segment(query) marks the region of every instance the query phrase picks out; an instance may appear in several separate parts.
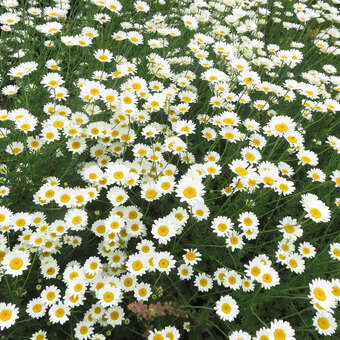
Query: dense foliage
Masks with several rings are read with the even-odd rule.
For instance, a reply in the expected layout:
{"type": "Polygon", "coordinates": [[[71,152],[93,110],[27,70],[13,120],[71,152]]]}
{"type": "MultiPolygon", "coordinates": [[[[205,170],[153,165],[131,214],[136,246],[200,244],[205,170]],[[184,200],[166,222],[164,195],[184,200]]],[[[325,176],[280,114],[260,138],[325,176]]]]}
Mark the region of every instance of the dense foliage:
{"type": "Polygon", "coordinates": [[[339,210],[340,165],[339,113],[340,107],[340,29],[339,0],[312,1],[232,0],[150,0],[146,1],[116,0],[1,0],[0,15],[0,299],[0,338],[8,340],[109,339],[133,339],[164,340],[189,339],[272,340],[339,339],[340,253],[339,210]]]}

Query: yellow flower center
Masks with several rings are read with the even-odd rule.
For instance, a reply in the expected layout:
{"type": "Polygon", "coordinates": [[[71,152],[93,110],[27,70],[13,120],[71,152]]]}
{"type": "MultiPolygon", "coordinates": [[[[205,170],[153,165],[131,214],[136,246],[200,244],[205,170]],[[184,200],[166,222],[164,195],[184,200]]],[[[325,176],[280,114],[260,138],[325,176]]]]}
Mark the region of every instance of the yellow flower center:
{"type": "Polygon", "coordinates": [[[286,338],[286,334],[284,330],[280,329],[276,329],[274,332],[274,339],[277,340],[285,340],[286,338]]]}
{"type": "Polygon", "coordinates": [[[293,268],[297,268],[298,264],[296,260],[295,259],[291,259],[289,262],[289,265],[293,268]]]}
{"type": "Polygon", "coordinates": [[[133,270],[138,271],[142,269],[143,267],[143,263],[139,260],[137,260],[133,262],[132,265],[133,270]]]}
{"type": "Polygon", "coordinates": [[[167,268],[169,265],[169,261],[166,259],[161,259],[158,264],[159,264],[159,267],[162,268],[167,268]]]}
{"type": "Polygon", "coordinates": [[[260,275],[261,271],[261,270],[258,266],[254,266],[253,268],[252,266],[251,273],[253,276],[257,276],[260,275]]]}
{"type": "Polygon", "coordinates": [[[323,317],[320,317],[317,322],[318,326],[322,329],[325,330],[329,328],[330,326],[330,324],[327,318],[323,317]]]}
{"type": "Polygon", "coordinates": [[[288,128],[287,124],[281,123],[279,124],[277,124],[276,123],[275,128],[277,131],[283,133],[281,132],[285,132],[289,129],[288,128]]]}
{"type": "Polygon", "coordinates": [[[19,270],[23,265],[23,260],[19,257],[15,257],[17,258],[13,258],[10,262],[9,265],[12,270],[19,270]]]}
{"type": "Polygon", "coordinates": [[[323,289],[321,288],[315,288],[313,292],[314,295],[317,300],[324,301],[326,300],[326,295],[323,289]]]}
{"type": "Polygon", "coordinates": [[[80,333],[84,335],[87,334],[88,330],[88,327],[86,326],[81,326],[79,332],[80,330],[80,333]]]}
{"type": "Polygon", "coordinates": [[[248,175],[248,170],[243,167],[237,167],[235,170],[237,174],[241,176],[245,176],[248,175]]]}
{"type": "Polygon", "coordinates": [[[222,303],[221,309],[223,313],[228,314],[231,312],[231,308],[230,304],[226,303],[224,303],[223,305],[222,303]]]}
{"type": "Polygon", "coordinates": [[[312,216],[315,218],[320,218],[322,214],[321,214],[320,210],[319,210],[316,208],[311,208],[309,212],[311,215],[312,216]]]}
{"type": "Polygon", "coordinates": [[[157,194],[156,190],[152,189],[148,189],[150,190],[147,190],[145,194],[146,198],[151,199],[155,198],[157,194]]]}
{"type": "Polygon", "coordinates": [[[8,321],[11,317],[12,315],[12,311],[9,309],[3,309],[0,313],[0,320],[4,322],[8,321]]]}
{"type": "Polygon", "coordinates": [[[230,239],[231,244],[235,245],[238,244],[238,238],[236,236],[232,236],[230,239]]]}
{"type": "Polygon", "coordinates": [[[159,226],[158,230],[158,234],[163,237],[167,236],[169,232],[169,228],[167,226],[163,225],[161,226],[159,226]]]}
{"type": "Polygon", "coordinates": [[[114,300],[115,296],[112,292],[105,292],[103,296],[104,301],[107,302],[112,302],[114,300]]]}

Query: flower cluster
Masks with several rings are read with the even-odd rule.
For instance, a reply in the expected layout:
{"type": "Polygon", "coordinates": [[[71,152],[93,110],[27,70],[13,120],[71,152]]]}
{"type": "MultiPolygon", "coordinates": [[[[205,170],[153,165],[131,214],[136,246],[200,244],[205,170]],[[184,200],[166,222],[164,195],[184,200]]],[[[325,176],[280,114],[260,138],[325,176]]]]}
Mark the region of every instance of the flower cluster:
{"type": "Polygon", "coordinates": [[[336,335],[340,282],[337,278],[340,249],[337,221],[340,205],[340,138],[336,136],[340,106],[340,79],[337,60],[340,53],[338,0],[287,2],[228,0],[173,0],[143,1],[95,0],[87,1],[53,0],[50,5],[36,1],[1,0],[0,8],[2,70],[0,77],[1,106],[0,113],[0,329],[4,336],[40,340],[64,337],[63,327],[69,327],[75,340],[103,340],[111,337],[145,335],[148,340],[178,339],[191,330],[205,338],[221,335],[232,340],[294,339],[336,335]],[[51,328],[41,329],[47,321],[51,328]]]}

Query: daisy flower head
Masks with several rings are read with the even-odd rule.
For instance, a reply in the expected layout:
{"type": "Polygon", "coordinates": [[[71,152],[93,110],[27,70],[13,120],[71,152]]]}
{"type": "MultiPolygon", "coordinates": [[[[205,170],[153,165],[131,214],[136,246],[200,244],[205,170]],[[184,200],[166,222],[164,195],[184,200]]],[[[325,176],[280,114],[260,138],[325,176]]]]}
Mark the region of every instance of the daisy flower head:
{"type": "Polygon", "coordinates": [[[166,251],[163,252],[155,253],[154,260],[154,264],[156,269],[161,272],[165,272],[167,274],[171,273],[170,272],[175,266],[176,261],[174,260],[173,255],[166,251]]]}
{"type": "Polygon", "coordinates": [[[228,270],[226,268],[222,267],[220,268],[218,268],[214,273],[214,279],[217,283],[219,286],[223,285],[228,273],[228,270]]]}
{"type": "Polygon", "coordinates": [[[241,139],[241,135],[240,131],[236,128],[229,126],[223,126],[220,131],[220,135],[227,141],[231,143],[236,143],[241,139]]]}
{"type": "Polygon", "coordinates": [[[50,98],[55,99],[59,101],[62,100],[66,100],[69,95],[67,88],[59,86],[49,90],[49,92],[50,98]]]}
{"type": "Polygon", "coordinates": [[[44,303],[49,306],[54,304],[59,301],[61,294],[60,295],[60,290],[57,286],[53,285],[49,286],[47,286],[41,293],[41,295],[40,295],[44,303]]]}
{"type": "Polygon", "coordinates": [[[143,239],[136,245],[136,249],[140,252],[146,254],[150,254],[154,252],[155,248],[154,244],[151,240],[143,239]]]}
{"type": "Polygon", "coordinates": [[[131,31],[126,34],[126,38],[133,44],[135,45],[139,45],[143,43],[143,35],[139,33],[136,31],[131,31]]]}
{"type": "Polygon", "coordinates": [[[189,218],[189,214],[188,214],[187,210],[181,207],[180,207],[173,209],[169,215],[175,218],[176,221],[178,226],[177,233],[181,231],[183,229],[181,229],[187,222],[189,218]]]}
{"type": "Polygon", "coordinates": [[[279,162],[278,164],[278,168],[280,172],[281,172],[283,176],[284,175],[289,177],[293,175],[294,171],[292,167],[288,164],[284,162],[279,162]]]}
{"type": "Polygon", "coordinates": [[[249,162],[251,164],[255,164],[259,161],[260,161],[262,156],[260,152],[255,148],[250,147],[246,147],[241,150],[241,154],[245,161],[249,162]]]}
{"type": "Polygon", "coordinates": [[[213,68],[210,68],[204,72],[201,76],[202,80],[206,80],[212,84],[215,84],[223,81],[228,80],[228,76],[223,72],[217,69],[213,68]]]}
{"type": "Polygon", "coordinates": [[[195,132],[195,125],[192,121],[188,120],[189,121],[183,120],[179,120],[173,124],[173,131],[175,131],[176,132],[178,136],[184,135],[187,136],[195,132]]]}
{"type": "Polygon", "coordinates": [[[94,330],[92,325],[87,321],[82,321],[78,322],[75,328],[75,337],[80,340],[84,340],[89,339],[89,338],[93,333],[94,330]]]}
{"type": "Polygon", "coordinates": [[[122,290],[126,292],[130,292],[133,291],[137,283],[137,279],[135,275],[132,273],[128,273],[123,275],[120,277],[120,285],[122,290]]]}
{"type": "Polygon", "coordinates": [[[216,303],[214,308],[216,312],[217,315],[224,321],[233,321],[237,316],[239,312],[239,308],[236,302],[231,296],[227,295],[225,295],[220,298],[216,303]]]}
{"type": "Polygon", "coordinates": [[[314,246],[310,243],[305,241],[305,242],[300,243],[299,247],[298,248],[299,254],[304,258],[311,258],[315,257],[316,253],[316,250],[314,246]]]}
{"type": "Polygon", "coordinates": [[[326,174],[320,169],[314,168],[315,169],[310,169],[307,173],[307,177],[311,178],[313,182],[324,182],[326,178],[326,174]]]}
{"type": "Polygon", "coordinates": [[[319,162],[319,160],[317,155],[315,152],[307,150],[302,150],[298,152],[296,156],[298,159],[298,164],[301,165],[305,165],[307,164],[311,166],[317,166],[319,162]]]}
{"type": "Polygon", "coordinates": [[[110,163],[107,165],[106,174],[109,176],[109,180],[114,184],[122,184],[124,180],[127,176],[129,172],[129,168],[126,165],[122,164],[115,162],[117,163],[110,163]]]}
{"type": "Polygon", "coordinates": [[[230,340],[251,340],[251,336],[246,332],[241,330],[239,331],[234,331],[230,334],[229,339],[230,340]]]}
{"type": "Polygon", "coordinates": [[[240,214],[238,220],[240,224],[239,225],[242,229],[250,227],[256,227],[259,225],[259,221],[257,217],[254,213],[250,212],[244,212],[240,214]]]}
{"type": "Polygon", "coordinates": [[[112,205],[115,207],[121,206],[122,205],[128,200],[128,196],[125,190],[117,186],[113,186],[109,189],[107,193],[107,197],[112,205]]]}
{"type": "Polygon", "coordinates": [[[176,228],[177,224],[174,218],[169,217],[166,217],[156,220],[152,226],[152,230],[151,231],[153,236],[159,243],[160,244],[167,244],[171,239],[173,237],[176,235],[176,228]]]}
{"type": "Polygon", "coordinates": [[[35,127],[36,126],[38,121],[37,120],[34,116],[30,115],[27,115],[27,116],[15,121],[16,127],[20,130],[26,134],[29,132],[30,132],[34,131],[35,127]]]}
{"type": "Polygon", "coordinates": [[[76,137],[74,138],[69,138],[66,143],[66,147],[68,151],[69,151],[73,154],[80,154],[84,152],[86,150],[87,146],[85,139],[80,137],[76,137]]]}
{"type": "Polygon", "coordinates": [[[253,171],[254,172],[253,168],[251,167],[247,161],[243,160],[239,160],[235,159],[237,160],[233,160],[231,164],[229,166],[230,170],[236,174],[241,177],[245,177],[250,175],[253,171]]]}
{"type": "Polygon", "coordinates": [[[238,78],[241,84],[247,86],[245,87],[250,88],[260,84],[261,81],[259,76],[256,72],[252,71],[248,71],[244,70],[246,71],[241,72],[238,78]]]}
{"type": "Polygon", "coordinates": [[[20,275],[27,269],[30,264],[30,260],[29,255],[27,251],[14,250],[9,252],[8,252],[4,257],[2,261],[2,266],[4,270],[7,275],[15,276],[19,276],[20,275]]]}
{"type": "Polygon", "coordinates": [[[340,170],[334,170],[331,175],[330,178],[335,184],[336,187],[340,187],[340,170]]]}
{"type": "Polygon", "coordinates": [[[185,253],[186,252],[183,256],[183,260],[184,260],[186,265],[194,265],[201,261],[201,255],[198,251],[197,249],[184,249],[185,253]]]}
{"type": "Polygon", "coordinates": [[[151,285],[147,283],[137,283],[134,288],[134,297],[135,297],[137,301],[148,301],[149,298],[152,292],[151,285]]]}
{"type": "MultiPolygon", "coordinates": [[[[104,13],[95,13],[93,17],[95,18],[93,19],[101,24],[104,24],[111,21],[111,17],[108,14],[104,13]]],[[[111,7],[112,7],[110,3],[115,2],[115,3],[119,2],[114,0],[112,1],[107,1],[108,6],[105,6],[107,8],[111,11],[113,11],[111,7]]],[[[91,41],[92,43],[92,39],[89,37],[88,37],[91,41]]],[[[116,5],[114,5],[113,7],[114,9],[116,5]]],[[[86,45],[80,45],[83,46],[88,46],[86,45]]],[[[106,5],[106,1],[105,4],[106,5]]]]}
{"type": "Polygon", "coordinates": [[[164,328],[163,331],[165,335],[165,339],[178,340],[180,339],[180,333],[176,327],[174,326],[168,326],[164,328]]]}
{"type": "Polygon", "coordinates": [[[332,287],[331,282],[328,281],[323,279],[318,278],[313,280],[312,281],[309,285],[309,290],[310,292],[309,297],[311,300],[312,304],[317,304],[322,307],[322,308],[327,310],[332,308],[336,306],[337,301],[336,297],[332,294],[332,287]]]}
{"type": "Polygon", "coordinates": [[[286,131],[288,132],[284,133],[284,138],[286,139],[290,146],[298,150],[302,149],[303,147],[304,139],[303,135],[299,132],[295,130],[290,130],[292,131],[286,131]]]}
{"type": "Polygon", "coordinates": [[[18,155],[23,152],[24,148],[24,144],[21,142],[12,142],[6,146],[6,152],[10,154],[15,156],[18,155]]]}
{"type": "Polygon", "coordinates": [[[271,322],[270,327],[270,333],[272,338],[276,339],[295,340],[295,331],[287,321],[279,320],[275,320],[271,322]]]}
{"type": "Polygon", "coordinates": [[[335,260],[340,260],[340,243],[332,243],[331,242],[330,247],[329,253],[332,259],[335,260]]]}
{"type": "Polygon", "coordinates": [[[278,136],[283,137],[285,133],[286,133],[295,129],[296,125],[296,124],[293,119],[288,116],[273,116],[268,124],[269,129],[273,135],[274,136],[278,136]]]}
{"type": "Polygon", "coordinates": [[[242,290],[245,292],[250,292],[254,290],[255,289],[255,285],[253,281],[253,280],[250,279],[246,277],[245,276],[242,280],[242,290]]]}
{"type": "Polygon", "coordinates": [[[184,322],[183,324],[183,328],[186,332],[190,332],[191,328],[190,329],[191,325],[190,322],[184,322]]]}
{"type": "Polygon", "coordinates": [[[0,227],[12,224],[13,213],[7,208],[5,207],[0,206],[0,227]]]}
{"type": "Polygon", "coordinates": [[[111,284],[107,283],[98,291],[96,291],[96,294],[100,304],[105,307],[117,306],[120,301],[121,297],[121,289],[118,287],[112,286],[111,284]]]}
{"type": "Polygon", "coordinates": [[[191,205],[191,209],[192,215],[196,220],[200,221],[205,220],[209,217],[210,211],[207,205],[206,206],[203,202],[197,201],[191,205]]]}
{"type": "Polygon", "coordinates": [[[226,246],[231,249],[232,253],[235,249],[242,249],[244,245],[244,240],[243,242],[242,234],[240,234],[235,231],[232,231],[227,235],[226,240],[226,246]]]}
{"type": "Polygon", "coordinates": [[[0,325],[1,329],[9,328],[10,327],[14,325],[19,316],[18,317],[19,312],[19,308],[15,305],[11,303],[7,303],[1,302],[0,305],[0,325]]]}
{"type": "Polygon", "coordinates": [[[181,264],[177,269],[177,273],[180,279],[183,280],[188,280],[192,277],[193,273],[193,269],[192,266],[185,264],[181,264]]]}
{"type": "Polygon", "coordinates": [[[50,143],[60,139],[60,133],[58,129],[52,126],[45,126],[41,131],[40,136],[43,142],[46,143],[50,143]]]}
{"type": "MultiPolygon", "coordinates": [[[[0,22],[2,25],[6,25],[10,26],[14,25],[20,21],[20,16],[17,14],[13,12],[14,13],[8,12],[4,13],[0,16],[0,22]]],[[[5,4],[7,3],[4,3],[5,7],[6,6],[5,4]]]]}
{"type": "Polygon", "coordinates": [[[12,219],[13,230],[18,231],[27,230],[32,223],[32,219],[30,214],[22,212],[17,213],[13,214],[12,219]]]}
{"type": "Polygon", "coordinates": [[[264,273],[265,266],[261,260],[257,258],[254,258],[254,259],[250,261],[248,265],[245,265],[245,274],[250,278],[253,280],[257,280],[258,281],[263,273],[264,273]]]}
{"type": "Polygon", "coordinates": [[[213,286],[213,281],[211,277],[207,274],[203,273],[198,273],[200,274],[197,274],[194,280],[194,284],[200,292],[206,292],[210,290],[213,286]]]}
{"type": "Polygon", "coordinates": [[[266,138],[259,134],[259,133],[255,133],[250,136],[249,135],[250,145],[256,148],[261,149],[265,146],[267,142],[266,138]]]}
{"type": "Polygon", "coordinates": [[[40,330],[38,331],[33,333],[30,339],[31,340],[48,340],[47,336],[47,332],[42,330],[40,330]]]}
{"type": "Polygon", "coordinates": [[[148,335],[147,340],[163,340],[163,339],[165,340],[165,334],[164,330],[159,330],[153,329],[155,330],[151,330],[148,335]]]}
{"type": "Polygon", "coordinates": [[[103,63],[107,63],[111,62],[113,58],[113,53],[106,49],[99,49],[94,52],[94,57],[99,61],[103,63]]]}
{"type": "Polygon", "coordinates": [[[46,313],[47,308],[45,303],[43,302],[41,298],[34,298],[28,303],[26,308],[26,312],[31,318],[35,318],[37,319],[43,317],[46,313]]]}
{"type": "Polygon", "coordinates": [[[303,194],[301,197],[300,203],[301,203],[303,207],[307,214],[307,217],[311,219],[315,222],[317,223],[322,222],[327,222],[329,221],[331,216],[330,209],[320,200],[319,200],[317,196],[313,194],[303,194]]]}
{"type": "Polygon", "coordinates": [[[234,226],[234,224],[229,217],[223,216],[216,216],[211,223],[211,227],[216,234],[223,237],[230,233],[232,230],[234,226]]]}
{"type": "Polygon", "coordinates": [[[202,134],[203,138],[204,138],[209,141],[212,140],[214,140],[216,138],[217,134],[215,130],[211,128],[207,127],[202,130],[202,134]]]}
{"type": "Polygon", "coordinates": [[[295,240],[303,235],[303,230],[301,226],[297,224],[297,220],[290,217],[291,216],[286,216],[281,220],[279,225],[278,226],[279,230],[282,232],[285,239],[294,240],[295,240]]]}
{"type": "Polygon", "coordinates": [[[8,195],[10,193],[10,189],[8,187],[4,186],[0,186],[0,197],[4,197],[8,195]]]}
{"type": "Polygon", "coordinates": [[[192,164],[189,168],[187,172],[187,175],[190,176],[197,176],[201,178],[201,179],[205,178],[207,174],[204,165],[199,163],[200,164],[192,164]]]}
{"type": "Polygon", "coordinates": [[[303,258],[300,254],[291,252],[287,257],[286,262],[286,264],[287,268],[294,272],[298,274],[302,273],[305,269],[305,262],[303,258]]]}
{"type": "Polygon", "coordinates": [[[202,197],[205,193],[204,186],[201,181],[200,177],[183,176],[179,181],[176,187],[176,191],[177,197],[179,197],[182,202],[187,202],[188,204],[192,204],[196,201],[203,201],[203,197],[202,197]]]}
{"type": "Polygon", "coordinates": [[[320,91],[318,87],[314,85],[304,83],[300,85],[298,90],[300,94],[310,99],[316,99],[320,95],[320,91]]]}
{"type": "Polygon", "coordinates": [[[92,256],[87,259],[84,264],[84,269],[85,273],[94,274],[95,274],[101,271],[102,267],[102,264],[100,258],[95,256],[92,256]]]}
{"type": "Polygon", "coordinates": [[[56,278],[59,272],[59,268],[60,270],[58,263],[55,259],[51,258],[52,259],[47,259],[46,261],[42,262],[41,267],[41,272],[44,278],[48,279],[51,278],[56,278]]]}
{"type": "Polygon", "coordinates": [[[321,335],[328,336],[333,334],[336,332],[337,324],[337,323],[333,315],[326,311],[320,311],[318,312],[317,312],[313,319],[313,325],[318,333],[321,335]]]}
{"type": "Polygon", "coordinates": [[[126,32],[122,31],[117,31],[119,32],[114,32],[111,37],[115,40],[117,41],[121,41],[125,39],[126,39],[127,35],[126,36],[126,32]]]}
{"type": "Polygon", "coordinates": [[[171,176],[163,176],[159,178],[157,182],[158,189],[159,189],[161,193],[165,194],[170,193],[174,190],[175,186],[175,178],[171,176]]]}
{"type": "Polygon", "coordinates": [[[41,84],[49,89],[55,88],[60,86],[65,83],[64,82],[63,77],[58,73],[48,73],[44,75],[41,81],[41,84]]]}
{"type": "Polygon", "coordinates": [[[241,277],[236,271],[232,270],[231,271],[227,271],[224,279],[223,282],[224,287],[229,288],[235,290],[239,289],[242,283],[242,279],[241,277]]]}
{"type": "MultiPolygon", "coordinates": [[[[122,324],[124,316],[124,311],[122,307],[118,306],[113,306],[106,309],[106,313],[108,320],[107,319],[108,324],[114,327],[122,324]]],[[[91,338],[94,340],[96,340],[96,338],[91,338]]]]}
{"type": "Polygon", "coordinates": [[[182,18],[183,24],[184,22],[185,27],[191,30],[196,30],[198,27],[198,22],[196,18],[194,16],[190,15],[184,15],[182,18]]]}
{"type": "Polygon", "coordinates": [[[142,275],[147,271],[148,267],[148,265],[146,257],[141,254],[133,254],[135,255],[130,255],[126,263],[127,270],[132,274],[136,276],[142,275]]]}
{"type": "Polygon", "coordinates": [[[145,199],[147,201],[153,201],[158,200],[161,196],[161,192],[158,187],[156,183],[148,183],[141,186],[142,190],[141,191],[141,198],[145,199]]]}
{"type": "Polygon", "coordinates": [[[292,181],[286,180],[285,178],[281,177],[277,177],[277,178],[273,186],[273,189],[279,194],[285,196],[290,195],[293,191],[294,193],[295,189],[294,182],[292,181]]]}
{"type": "Polygon", "coordinates": [[[332,279],[331,282],[332,289],[332,293],[335,297],[337,301],[340,301],[340,279],[332,279]]]}
{"type": "Polygon", "coordinates": [[[70,313],[71,312],[69,307],[65,304],[59,303],[54,303],[49,310],[48,315],[49,313],[49,319],[52,324],[58,323],[63,324],[69,319],[70,313]]]}

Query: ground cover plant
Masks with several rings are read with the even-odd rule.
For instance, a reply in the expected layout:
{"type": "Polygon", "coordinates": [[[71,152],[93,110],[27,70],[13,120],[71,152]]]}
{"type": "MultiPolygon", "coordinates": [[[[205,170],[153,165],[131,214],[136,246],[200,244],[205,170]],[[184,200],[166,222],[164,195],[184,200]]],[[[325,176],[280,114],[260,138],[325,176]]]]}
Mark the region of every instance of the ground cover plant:
{"type": "Polygon", "coordinates": [[[339,137],[340,61],[339,0],[312,1],[232,0],[136,0],[0,0],[0,28],[0,339],[59,340],[146,339],[150,340],[203,339],[260,340],[339,339],[340,255],[339,212],[340,208],[340,141],[339,137]]]}

